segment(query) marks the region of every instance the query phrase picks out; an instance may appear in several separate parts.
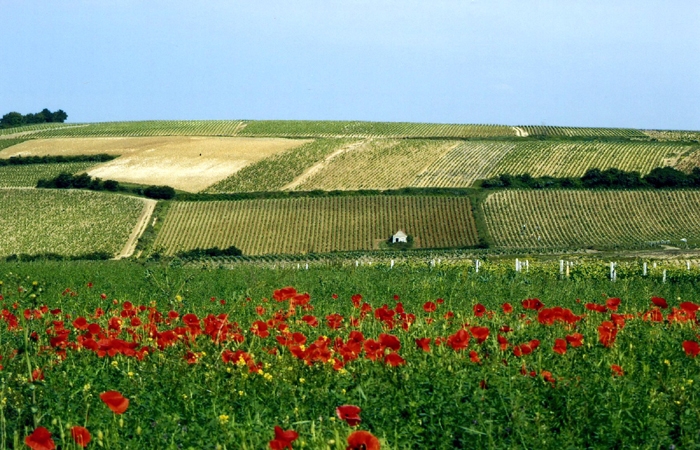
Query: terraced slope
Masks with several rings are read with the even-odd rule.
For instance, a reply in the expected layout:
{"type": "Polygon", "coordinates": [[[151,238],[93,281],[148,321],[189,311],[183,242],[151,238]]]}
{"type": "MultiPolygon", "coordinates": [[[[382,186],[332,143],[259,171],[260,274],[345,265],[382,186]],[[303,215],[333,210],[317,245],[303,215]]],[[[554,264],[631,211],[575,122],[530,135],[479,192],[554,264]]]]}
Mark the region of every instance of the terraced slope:
{"type": "Polygon", "coordinates": [[[415,238],[415,248],[462,247],[476,245],[478,241],[469,199],[436,197],[337,197],[201,202],[177,202],[172,204],[154,244],[154,249],[162,249],[168,254],[196,248],[227,247],[234,245],[248,255],[289,253],[326,252],[377,248],[400,228],[415,238]]]}
{"type": "Polygon", "coordinates": [[[509,248],[614,248],[618,247],[635,248],[649,247],[650,243],[667,242],[677,245],[681,244],[680,239],[687,239],[690,246],[700,245],[700,191],[553,191],[513,190],[491,194],[483,204],[484,217],[492,242],[496,247],[509,248]]]}
{"type": "Polygon", "coordinates": [[[24,253],[29,254],[56,253],[64,255],[76,255],[94,252],[104,252],[115,254],[124,246],[144,207],[144,200],[137,198],[112,194],[73,190],[13,189],[0,189],[0,241],[0,256],[24,253]]]}

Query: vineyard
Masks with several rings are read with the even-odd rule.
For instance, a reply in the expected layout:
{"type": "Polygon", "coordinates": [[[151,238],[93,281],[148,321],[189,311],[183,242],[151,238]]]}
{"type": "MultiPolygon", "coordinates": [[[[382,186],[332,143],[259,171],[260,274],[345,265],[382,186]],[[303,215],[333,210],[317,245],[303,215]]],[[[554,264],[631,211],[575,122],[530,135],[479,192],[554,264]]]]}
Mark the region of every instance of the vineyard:
{"type": "Polygon", "coordinates": [[[137,137],[160,136],[235,136],[243,126],[243,121],[220,121],[144,121],[122,122],[111,122],[84,124],[72,127],[63,127],[45,130],[39,129],[30,136],[33,138],[76,137],[137,137]]]}
{"type": "Polygon", "coordinates": [[[700,192],[694,191],[518,191],[514,190],[495,193],[489,196],[483,204],[484,219],[493,245],[497,247],[518,249],[531,248],[643,248],[662,243],[686,246],[680,239],[687,239],[687,245],[691,247],[700,245],[700,192]]]}
{"type": "Polygon", "coordinates": [[[375,137],[398,138],[477,138],[500,137],[515,137],[515,133],[512,127],[499,125],[469,125],[389,122],[357,122],[335,121],[254,121],[246,122],[246,126],[241,130],[240,135],[251,136],[317,137],[342,137],[365,138],[375,137]]]}
{"type": "Polygon", "coordinates": [[[42,164],[20,165],[0,166],[0,188],[15,187],[35,187],[39,179],[48,179],[53,178],[63,172],[74,174],[86,171],[90,167],[95,166],[95,162],[76,162],[74,163],[60,163],[42,164]]]}
{"type": "Polygon", "coordinates": [[[377,139],[366,141],[363,145],[341,154],[334,158],[321,170],[296,187],[300,190],[349,190],[372,189],[391,189],[409,186],[418,174],[434,161],[458,145],[459,141],[431,140],[409,140],[377,139]]]}
{"type": "Polygon", "coordinates": [[[164,249],[166,255],[195,248],[228,247],[235,244],[246,255],[293,253],[315,253],[376,248],[400,228],[415,238],[415,248],[465,247],[477,245],[478,241],[469,199],[436,197],[341,197],[195,202],[177,202],[172,204],[153,246],[155,250],[164,249]]]}
{"type": "Polygon", "coordinates": [[[0,256],[23,253],[28,254],[54,253],[66,256],[97,252],[117,253],[125,243],[135,225],[144,205],[141,199],[124,196],[83,191],[59,191],[28,189],[0,189],[0,210],[4,212],[0,217],[0,256]]]}
{"type": "Polygon", "coordinates": [[[527,132],[529,136],[549,136],[553,137],[590,138],[600,137],[605,138],[622,138],[626,139],[635,138],[648,138],[645,133],[637,129],[619,128],[594,128],[572,127],[540,126],[518,126],[527,132]]]}
{"type": "Polygon", "coordinates": [[[318,139],[295,148],[272,156],[251,164],[245,167],[231,176],[206,189],[207,193],[233,192],[269,191],[282,189],[286,185],[293,181],[316,163],[336,151],[343,149],[359,141],[348,139],[318,139]]]}

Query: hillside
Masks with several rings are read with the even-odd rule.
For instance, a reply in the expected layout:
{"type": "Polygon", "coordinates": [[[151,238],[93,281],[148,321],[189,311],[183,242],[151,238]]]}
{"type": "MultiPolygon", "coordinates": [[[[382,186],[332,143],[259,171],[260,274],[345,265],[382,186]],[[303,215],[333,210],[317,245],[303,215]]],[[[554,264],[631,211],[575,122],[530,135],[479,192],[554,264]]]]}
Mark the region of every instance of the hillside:
{"type": "Polygon", "coordinates": [[[113,206],[128,197],[84,192],[15,190],[9,188],[31,188],[38,180],[67,172],[129,183],[130,193],[143,194],[142,185],[170,185],[188,202],[161,202],[139,248],[147,255],[157,251],[169,255],[196,248],[238,246],[247,255],[292,254],[381,250],[381,242],[401,227],[415,238],[414,249],[443,249],[488,246],[495,251],[532,251],[648,248],[663,245],[700,245],[700,237],[692,224],[698,223],[696,191],[482,191],[479,181],[505,173],[578,178],[591,168],[614,168],[646,174],[656,167],[674,167],[690,173],[700,160],[700,132],[594,128],[324,121],[237,121],[161,121],[33,125],[0,132],[0,158],[19,156],[66,156],[108,154],[117,158],[101,163],[71,162],[0,166],[0,191],[5,199],[5,209],[40,207],[42,227],[52,227],[46,241],[24,236],[26,226],[8,222],[0,233],[5,243],[2,254],[57,252],[70,256],[100,250],[116,255],[130,235],[137,239],[143,232],[136,221],[144,206],[139,199],[128,198],[122,206],[113,206]],[[111,224],[103,223],[109,203],[120,219],[111,224]],[[87,202],[100,204],[84,211],[74,204],[82,194],[87,202]],[[84,222],[87,232],[70,228],[84,222]]]}

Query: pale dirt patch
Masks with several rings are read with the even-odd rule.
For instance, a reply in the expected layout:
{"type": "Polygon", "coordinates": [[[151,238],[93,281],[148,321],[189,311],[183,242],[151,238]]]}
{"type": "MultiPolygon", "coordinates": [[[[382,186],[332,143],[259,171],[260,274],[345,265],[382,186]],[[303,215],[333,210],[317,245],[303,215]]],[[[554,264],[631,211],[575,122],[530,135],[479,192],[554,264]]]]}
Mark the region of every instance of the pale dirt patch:
{"type": "Polygon", "coordinates": [[[251,163],[310,142],[306,140],[274,138],[206,137],[142,137],[138,138],[59,138],[27,141],[0,151],[0,158],[20,156],[112,154],[122,156],[114,160],[96,166],[88,172],[92,176],[124,182],[152,185],[167,185],[189,192],[197,192],[229,176],[251,163]]]}
{"type": "Polygon", "coordinates": [[[525,130],[520,127],[512,127],[515,132],[517,137],[527,137],[530,135],[525,130]]]}
{"type": "Polygon", "coordinates": [[[129,237],[126,244],[118,255],[113,259],[120,259],[129,257],[134,253],[138,240],[145,230],[157,203],[157,201],[149,199],[142,199],[144,202],[144,208],[138,219],[137,223],[129,237]]]}
{"type": "Polygon", "coordinates": [[[306,181],[314,175],[326,167],[332,159],[344,153],[351,151],[356,148],[369,143],[372,139],[358,142],[340,148],[324,158],[323,160],[310,167],[294,180],[282,188],[282,190],[292,190],[294,189],[306,181]]]}

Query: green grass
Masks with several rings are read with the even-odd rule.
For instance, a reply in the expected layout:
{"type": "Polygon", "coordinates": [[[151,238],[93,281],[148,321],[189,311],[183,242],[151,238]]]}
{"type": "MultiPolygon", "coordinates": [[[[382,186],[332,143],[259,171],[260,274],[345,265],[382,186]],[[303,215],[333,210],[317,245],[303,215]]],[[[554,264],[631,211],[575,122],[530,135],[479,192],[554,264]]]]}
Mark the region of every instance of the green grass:
{"type": "MultiPolygon", "coordinates": [[[[685,356],[682,341],[697,340],[697,325],[644,321],[636,315],[650,310],[652,295],[665,297],[671,306],[698,299],[698,272],[669,268],[671,282],[661,284],[658,269],[648,278],[641,278],[639,263],[622,267],[618,283],[605,280],[606,267],[600,263],[577,264],[570,280],[558,280],[557,264],[532,262],[530,273],[514,274],[510,264],[484,264],[478,275],[471,264],[414,265],[276,270],[244,265],[230,270],[204,270],[121,262],[0,264],[0,291],[8,310],[0,324],[1,383],[0,438],[6,447],[17,447],[36,426],[46,427],[61,447],[73,446],[68,427],[78,424],[89,429],[95,446],[111,448],[266,448],[276,425],[300,433],[293,447],[344,449],[351,427],[334,417],[336,407],[347,403],[361,407],[359,427],[379,437],[384,449],[423,448],[697,448],[700,419],[700,359],[685,356]],[[321,336],[346,341],[351,330],[361,331],[365,339],[376,339],[383,333],[397,336],[405,365],[394,367],[367,359],[363,352],[339,371],[324,363],[305,364],[276,341],[283,334],[271,326],[271,337],[257,337],[249,330],[254,320],[271,320],[276,311],[289,311],[289,302],[268,301],[275,289],[290,285],[310,294],[312,309],[296,307],[296,314],[283,319],[291,331],[305,334],[308,345],[321,336]],[[225,314],[240,326],[243,342],[224,341],[216,345],[208,335],[180,339],[160,351],[151,337],[183,325],[183,320],[163,321],[171,310],[203,316],[225,314]],[[136,342],[136,348],[153,347],[141,360],[121,354],[98,356],[91,349],[76,349],[78,335],[87,336],[72,323],[78,316],[107,330],[109,318],[121,316],[121,326],[112,318],[112,336],[136,342]],[[584,309],[585,302],[604,303],[607,297],[621,297],[619,312],[632,314],[610,348],[598,341],[598,326],[611,316],[584,309]],[[396,314],[393,330],[370,314],[353,327],[348,318],[360,318],[350,299],[356,293],[375,309],[386,303],[393,311],[399,300],[416,321],[404,331],[396,314]],[[538,297],[549,307],[561,306],[585,317],[573,327],[539,324],[536,311],[522,309],[521,300],[538,297]],[[473,336],[465,350],[456,352],[446,343],[435,347],[434,338],[454,335],[465,322],[490,329],[489,337],[480,345],[473,336]],[[99,393],[115,389],[131,400],[126,411],[117,417],[100,400],[99,393]],[[224,350],[246,350],[261,367],[262,374],[222,360],[224,350]],[[569,347],[565,356],[553,352],[554,341],[576,332],[584,334],[583,347],[569,347]],[[538,338],[540,345],[531,355],[515,357],[512,346],[538,338]],[[66,349],[50,346],[61,323],[68,331],[66,349]],[[343,317],[341,329],[328,327],[326,316],[337,313],[343,317]],[[417,349],[415,338],[432,337],[430,353],[417,349]],[[133,324],[126,301],[145,310],[134,314],[144,325],[133,324]],[[445,299],[433,314],[423,311],[424,302],[445,299]],[[25,321],[23,309],[53,310],[25,321]],[[318,317],[319,325],[316,329],[299,320],[303,314],[318,317]],[[503,352],[495,340],[498,333],[505,335],[511,346],[503,352]],[[26,382],[36,368],[43,372],[43,381],[26,382]],[[10,330],[6,320],[16,314],[21,328],[10,330]],[[617,378],[611,371],[611,364],[620,365],[626,374],[617,378]],[[478,318],[473,311],[478,302],[489,312],[478,318]],[[514,314],[503,314],[501,304],[512,303],[514,314]],[[184,359],[190,351],[197,356],[191,365],[184,359]],[[545,381],[543,371],[551,372],[555,383],[545,381]],[[469,352],[475,351],[481,363],[472,362],[469,352]],[[105,311],[104,317],[93,317],[97,307],[105,311]],[[536,376],[520,374],[523,365],[536,376]],[[498,331],[507,324],[512,332],[498,331]]],[[[330,357],[340,357],[331,344],[330,357]]]]}

